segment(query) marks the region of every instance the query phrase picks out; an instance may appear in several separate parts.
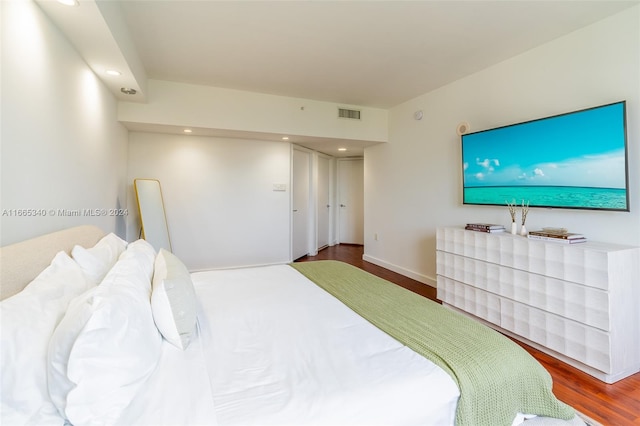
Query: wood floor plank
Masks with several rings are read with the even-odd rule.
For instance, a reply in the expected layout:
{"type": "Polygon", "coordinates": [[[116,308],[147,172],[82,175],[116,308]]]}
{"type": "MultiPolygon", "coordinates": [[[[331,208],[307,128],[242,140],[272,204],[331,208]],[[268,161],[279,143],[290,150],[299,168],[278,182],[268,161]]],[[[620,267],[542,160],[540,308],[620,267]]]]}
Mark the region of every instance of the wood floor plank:
{"type": "MultiPolygon", "coordinates": [[[[554,382],[553,390],[557,397],[590,417],[606,426],[640,426],[640,372],[613,384],[606,384],[571,366],[518,341],[514,340],[537,359],[550,373],[554,382]]],[[[317,256],[305,256],[297,261],[330,260],[338,260],[346,262],[408,289],[423,296],[436,301],[436,289],[402,275],[363,260],[363,246],[340,244],[322,249],[317,256]]]]}

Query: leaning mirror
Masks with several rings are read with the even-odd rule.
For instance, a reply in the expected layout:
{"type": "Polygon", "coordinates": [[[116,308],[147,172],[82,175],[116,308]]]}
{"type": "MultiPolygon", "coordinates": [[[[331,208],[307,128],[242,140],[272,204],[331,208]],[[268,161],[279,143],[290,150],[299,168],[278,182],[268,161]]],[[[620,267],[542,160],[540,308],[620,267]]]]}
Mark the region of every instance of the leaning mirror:
{"type": "Polygon", "coordinates": [[[172,252],[165,212],[160,182],[155,179],[134,179],[134,188],[137,200],[142,232],[142,237],[152,245],[157,252],[162,248],[172,252]]]}

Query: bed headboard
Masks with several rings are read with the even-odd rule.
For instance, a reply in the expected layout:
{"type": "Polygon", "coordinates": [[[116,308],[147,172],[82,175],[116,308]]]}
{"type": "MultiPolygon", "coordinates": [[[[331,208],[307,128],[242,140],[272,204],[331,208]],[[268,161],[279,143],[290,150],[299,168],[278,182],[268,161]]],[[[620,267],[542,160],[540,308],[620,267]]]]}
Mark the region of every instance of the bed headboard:
{"type": "Polygon", "coordinates": [[[84,225],[52,233],[0,248],[0,300],[3,300],[19,292],[50,264],[55,255],[60,251],[70,252],[76,244],[87,248],[91,247],[106,234],[100,228],[90,225],[84,225]]]}

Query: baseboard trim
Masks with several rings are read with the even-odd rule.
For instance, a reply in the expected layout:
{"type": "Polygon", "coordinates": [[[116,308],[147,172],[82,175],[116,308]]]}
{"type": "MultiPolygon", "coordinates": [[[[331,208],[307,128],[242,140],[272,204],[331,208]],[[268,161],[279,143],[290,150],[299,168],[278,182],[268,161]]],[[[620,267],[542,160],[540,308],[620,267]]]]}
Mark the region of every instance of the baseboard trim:
{"type": "Polygon", "coordinates": [[[382,260],[366,254],[363,254],[363,260],[392,271],[408,277],[415,280],[427,285],[436,288],[436,279],[407,269],[391,263],[386,262],[382,260]]]}

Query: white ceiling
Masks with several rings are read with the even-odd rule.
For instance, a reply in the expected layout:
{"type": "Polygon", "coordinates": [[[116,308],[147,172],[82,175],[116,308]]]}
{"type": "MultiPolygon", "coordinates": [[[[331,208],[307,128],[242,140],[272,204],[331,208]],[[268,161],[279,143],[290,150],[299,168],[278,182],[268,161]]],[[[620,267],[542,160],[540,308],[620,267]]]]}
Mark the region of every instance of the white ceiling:
{"type": "Polygon", "coordinates": [[[138,101],[145,101],[146,78],[190,83],[370,107],[389,108],[638,4],[640,0],[626,1],[537,0],[413,1],[150,1],[80,0],[80,6],[68,9],[51,0],[38,0],[38,4],[62,30],[119,99],[132,100],[120,93],[121,85],[103,74],[110,63],[125,69],[121,80],[139,90],[138,101]]]}

